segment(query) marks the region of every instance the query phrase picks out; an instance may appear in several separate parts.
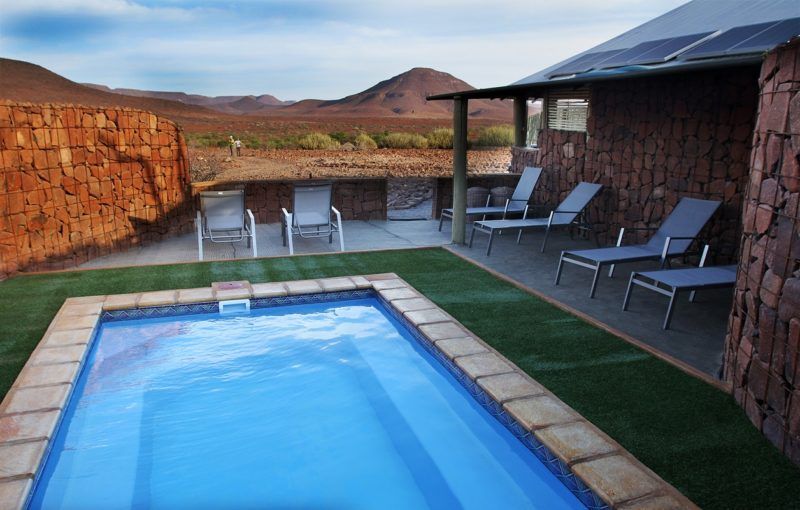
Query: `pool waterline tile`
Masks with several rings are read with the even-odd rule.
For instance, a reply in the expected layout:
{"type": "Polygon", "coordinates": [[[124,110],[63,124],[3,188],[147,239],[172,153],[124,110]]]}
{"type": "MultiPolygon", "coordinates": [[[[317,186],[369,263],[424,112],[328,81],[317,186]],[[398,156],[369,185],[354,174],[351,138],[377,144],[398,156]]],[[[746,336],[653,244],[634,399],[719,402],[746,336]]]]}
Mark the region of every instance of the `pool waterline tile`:
{"type": "MultiPolygon", "coordinates": [[[[39,352],[73,346],[86,350],[93,339],[98,321],[215,312],[218,306],[217,300],[237,293],[251,297],[251,308],[352,299],[375,296],[394,318],[406,327],[415,339],[445,367],[473,397],[522,442],[587,508],[605,508],[622,503],[634,508],[638,501],[662,502],[664,508],[676,502],[683,508],[697,508],[689,500],[641,464],[618,445],[488,345],[393,273],[283,282],[221,282],[206,288],[75,298],[69,299],[58,315],[0,407],[0,420],[13,420],[19,433],[16,440],[0,435],[0,449],[31,441],[47,442],[53,434],[56,421],[67,404],[66,399],[53,394],[56,390],[46,390],[31,400],[30,406],[55,405],[55,410],[9,414],[8,405],[21,406],[11,399],[14,390],[22,392],[49,387],[29,388],[43,384],[62,385],[57,391],[70,391],[78,372],[78,363],[34,365],[35,360],[56,360],[60,354],[39,352]],[[34,369],[41,366],[60,367],[55,377],[34,369]],[[599,452],[605,452],[615,460],[607,461],[599,452]],[[227,290],[225,284],[241,284],[227,290]],[[67,317],[74,320],[69,327],[65,321],[67,317]],[[165,301],[166,305],[144,306],[165,301]],[[529,400],[540,399],[535,407],[529,400]],[[570,433],[579,439],[570,442],[570,433]],[[567,467],[571,458],[574,470],[567,467]],[[103,313],[91,313],[101,307],[103,313]],[[208,301],[209,293],[216,299],[208,301]],[[623,474],[612,472],[621,469],[623,474]]],[[[0,507],[16,508],[23,504],[32,487],[32,479],[3,479],[0,474],[0,507]]],[[[0,455],[0,469],[18,470],[0,455]]],[[[32,471],[40,469],[44,457],[40,455],[32,471]]]]}

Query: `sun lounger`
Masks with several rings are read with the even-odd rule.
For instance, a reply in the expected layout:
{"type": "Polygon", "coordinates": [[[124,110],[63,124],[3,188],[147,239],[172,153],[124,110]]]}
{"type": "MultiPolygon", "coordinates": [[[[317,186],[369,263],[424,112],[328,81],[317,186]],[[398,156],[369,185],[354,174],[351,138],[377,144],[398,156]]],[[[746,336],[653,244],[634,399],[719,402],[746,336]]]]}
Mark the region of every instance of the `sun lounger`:
{"type": "Polygon", "coordinates": [[[674,305],[679,292],[690,291],[690,302],[694,301],[696,291],[717,288],[731,287],[735,285],[737,266],[733,265],[703,267],[709,247],[705,246],[699,267],[693,268],[651,271],[647,272],[633,272],[630,277],[623,304],[623,312],[628,309],[634,285],[646,288],[670,297],[666,314],[662,326],[665,330],[669,328],[674,310],[674,305]]]}
{"type": "MultiPolygon", "coordinates": [[[[511,198],[506,200],[505,206],[490,206],[491,196],[487,197],[487,201],[485,207],[472,207],[466,209],[466,216],[483,216],[483,219],[490,215],[501,215],[504,220],[510,212],[520,214],[524,212],[532,195],[534,189],[541,175],[542,168],[532,167],[526,167],[518,182],[514,192],[511,198]]],[[[453,213],[453,208],[446,208],[441,211],[439,226],[439,232],[446,217],[452,221],[453,213]]]]}
{"type": "Polygon", "coordinates": [[[200,193],[200,209],[197,213],[196,224],[199,260],[204,259],[203,241],[207,239],[216,243],[232,243],[241,241],[246,238],[248,247],[252,245],[253,256],[257,258],[257,248],[255,234],[255,222],[253,214],[249,209],[245,209],[244,190],[228,190],[226,191],[209,191],[200,193]]]}
{"type": "Polygon", "coordinates": [[[292,213],[282,207],[282,227],[283,245],[289,247],[289,253],[294,254],[293,241],[293,236],[298,236],[306,238],[328,237],[329,243],[332,243],[333,234],[337,233],[339,238],[340,250],[344,252],[344,244],[341,217],[340,213],[332,204],[332,182],[318,182],[316,183],[295,183],[294,188],[292,213]],[[335,215],[335,221],[331,217],[335,215]]]}
{"type": "Polygon", "coordinates": [[[486,254],[490,256],[494,234],[506,230],[518,230],[517,241],[519,244],[523,230],[545,229],[545,234],[540,251],[544,252],[550,230],[557,227],[577,226],[582,229],[587,230],[592,229],[582,216],[586,207],[602,188],[602,184],[580,182],[547,218],[527,218],[527,207],[521,219],[487,220],[474,222],[468,247],[472,247],[474,236],[476,232],[488,233],[489,237],[486,254]]]}
{"type": "Polygon", "coordinates": [[[591,269],[594,273],[589,295],[590,299],[594,297],[601,268],[610,265],[609,277],[613,276],[615,265],[620,263],[653,260],[660,260],[662,268],[672,258],[686,254],[699,233],[720,205],[719,201],[703,200],[683,197],[669,216],[646,244],[622,246],[624,232],[630,230],[653,230],[651,229],[621,229],[616,247],[581,250],[571,250],[563,251],[559,261],[555,282],[558,286],[564,262],[591,269]]]}

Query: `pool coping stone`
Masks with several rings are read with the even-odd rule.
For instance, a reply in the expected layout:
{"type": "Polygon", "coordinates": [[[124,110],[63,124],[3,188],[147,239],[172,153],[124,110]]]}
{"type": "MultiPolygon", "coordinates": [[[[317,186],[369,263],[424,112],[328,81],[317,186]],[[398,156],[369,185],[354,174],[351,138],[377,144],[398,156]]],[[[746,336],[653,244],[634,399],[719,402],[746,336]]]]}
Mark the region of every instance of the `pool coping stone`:
{"type": "Polygon", "coordinates": [[[211,287],[69,298],[64,303],[0,405],[0,452],[22,451],[27,456],[20,461],[19,455],[0,455],[0,508],[22,509],[32,489],[61,415],[66,407],[103,312],[171,305],[185,305],[233,299],[274,298],[367,289],[373,289],[384,303],[417,329],[424,338],[482,391],[496,409],[509,415],[531,440],[545,448],[572,471],[576,477],[609,507],[631,510],[639,508],[699,508],[686,497],[640,462],[616,442],[492,347],[394,273],[276,282],[214,282],[211,287]]]}

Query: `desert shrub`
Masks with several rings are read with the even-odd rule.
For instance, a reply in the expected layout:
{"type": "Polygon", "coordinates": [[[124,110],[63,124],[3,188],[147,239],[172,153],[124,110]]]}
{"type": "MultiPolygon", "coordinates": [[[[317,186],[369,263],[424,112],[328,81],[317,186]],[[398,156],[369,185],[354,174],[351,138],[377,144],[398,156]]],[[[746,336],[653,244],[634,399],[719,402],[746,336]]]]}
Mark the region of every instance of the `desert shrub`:
{"type": "Polygon", "coordinates": [[[428,141],[424,136],[414,133],[389,133],[383,140],[383,147],[404,149],[413,148],[420,149],[428,147],[428,141]]]}
{"type": "Polygon", "coordinates": [[[376,149],[378,145],[368,134],[364,133],[359,133],[355,138],[354,143],[357,149],[362,150],[372,149],[376,149]]]}
{"type": "Polygon", "coordinates": [[[452,128],[438,128],[426,135],[429,147],[441,149],[452,149],[453,145],[453,139],[454,133],[452,128]]]}
{"type": "Polygon", "coordinates": [[[332,132],[328,135],[333,139],[342,144],[349,142],[353,142],[353,137],[342,131],[338,131],[336,132],[332,132]]]}
{"type": "Polygon", "coordinates": [[[339,148],[340,144],[339,142],[328,135],[323,133],[314,132],[303,136],[297,140],[297,145],[302,149],[310,150],[319,149],[335,149],[339,148]]]}
{"type": "Polygon", "coordinates": [[[386,147],[385,142],[385,138],[389,135],[389,131],[381,131],[383,132],[372,133],[369,135],[375,142],[379,147],[386,147]]]}
{"type": "Polygon", "coordinates": [[[478,135],[474,145],[486,147],[499,147],[512,146],[514,142],[514,127],[510,125],[497,125],[484,128],[478,135]]]}

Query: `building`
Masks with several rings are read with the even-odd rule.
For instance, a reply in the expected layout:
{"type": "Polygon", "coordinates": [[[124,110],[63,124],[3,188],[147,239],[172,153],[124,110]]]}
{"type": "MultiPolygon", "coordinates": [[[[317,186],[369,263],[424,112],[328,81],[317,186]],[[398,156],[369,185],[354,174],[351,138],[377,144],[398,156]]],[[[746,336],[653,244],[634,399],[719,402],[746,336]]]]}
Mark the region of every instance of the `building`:
{"type": "MultiPolygon", "coordinates": [[[[514,99],[515,143],[511,168],[518,171],[528,164],[544,167],[543,181],[535,198],[542,203],[555,204],[579,181],[601,182],[605,187],[603,198],[594,202],[588,215],[602,241],[609,242],[620,228],[658,226],[682,196],[721,200],[723,205],[704,233],[718,262],[739,261],[737,283],[726,338],[724,379],[752,422],[797,464],[800,460],[800,128],[800,4],[790,0],[734,1],[694,0],[613,39],[506,86],[436,95],[429,100],[454,100],[454,206],[463,213],[466,199],[466,136],[468,100],[478,98],[514,99]]],[[[464,217],[456,212],[452,241],[464,242],[464,217]]]]}

